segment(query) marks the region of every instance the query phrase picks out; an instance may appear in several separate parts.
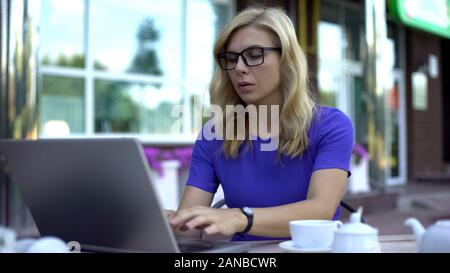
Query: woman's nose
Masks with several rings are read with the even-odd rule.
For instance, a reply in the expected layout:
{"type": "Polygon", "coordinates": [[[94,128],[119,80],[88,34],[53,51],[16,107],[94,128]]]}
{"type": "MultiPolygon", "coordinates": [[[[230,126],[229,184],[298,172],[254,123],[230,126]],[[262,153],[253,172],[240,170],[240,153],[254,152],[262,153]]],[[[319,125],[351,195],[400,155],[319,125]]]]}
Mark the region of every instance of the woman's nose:
{"type": "Polygon", "coordinates": [[[248,70],[248,68],[244,61],[242,56],[238,56],[238,58],[235,69],[237,73],[238,72],[240,73],[244,72],[247,72],[248,70]]]}

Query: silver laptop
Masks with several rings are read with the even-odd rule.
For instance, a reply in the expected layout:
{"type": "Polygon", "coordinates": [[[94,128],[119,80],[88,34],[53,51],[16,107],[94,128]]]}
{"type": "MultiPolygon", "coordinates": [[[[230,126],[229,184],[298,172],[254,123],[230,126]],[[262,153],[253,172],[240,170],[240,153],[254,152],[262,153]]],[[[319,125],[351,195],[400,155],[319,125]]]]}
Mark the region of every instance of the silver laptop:
{"type": "Polygon", "coordinates": [[[250,246],[245,243],[219,242],[194,240],[182,240],[183,244],[179,245],[165,216],[159,198],[150,178],[150,170],[141,145],[137,139],[118,138],[116,139],[48,139],[32,141],[28,140],[0,140],[0,154],[3,158],[12,181],[18,184],[24,200],[28,206],[42,236],[56,236],[68,242],[73,241],[80,243],[82,250],[88,251],[125,252],[162,252],[166,253],[177,252],[247,252],[250,246]]]}

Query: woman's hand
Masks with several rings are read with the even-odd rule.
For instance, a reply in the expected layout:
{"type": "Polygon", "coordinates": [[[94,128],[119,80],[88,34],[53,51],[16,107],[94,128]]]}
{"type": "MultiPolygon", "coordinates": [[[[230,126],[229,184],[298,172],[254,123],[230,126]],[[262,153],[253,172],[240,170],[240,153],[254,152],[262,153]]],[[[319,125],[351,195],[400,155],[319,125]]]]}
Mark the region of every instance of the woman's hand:
{"type": "Polygon", "coordinates": [[[233,235],[235,233],[243,231],[247,224],[247,217],[238,209],[219,209],[202,206],[196,206],[180,210],[172,214],[170,218],[170,224],[176,229],[183,231],[195,229],[199,229],[208,235],[219,234],[227,236],[233,235]]]}

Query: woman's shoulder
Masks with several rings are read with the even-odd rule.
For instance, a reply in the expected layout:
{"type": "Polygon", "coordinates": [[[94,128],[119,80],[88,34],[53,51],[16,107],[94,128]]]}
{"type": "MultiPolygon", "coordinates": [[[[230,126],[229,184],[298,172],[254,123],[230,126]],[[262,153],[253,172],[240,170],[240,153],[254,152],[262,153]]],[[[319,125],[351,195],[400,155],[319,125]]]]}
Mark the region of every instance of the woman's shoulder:
{"type": "Polygon", "coordinates": [[[321,125],[320,127],[324,125],[330,125],[338,123],[346,123],[351,122],[350,118],[343,112],[340,110],[336,108],[327,106],[322,106],[320,105],[316,108],[314,117],[312,123],[316,125],[321,125]]]}
{"type": "Polygon", "coordinates": [[[310,131],[310,137],[318,137],[321,135],[326,134],[333,131],[340,130],[338,131],[344,130],[349,132],[353,130],[353,126],[351,120],[345,113],[340,110],[336,108],[325,106],[318,106],[315,111],[315,114],[311,124],[310,131]]]}
{"type": "Polygon", "coordinates": [[[209,151],[215,150],[223,144],[223,139],[218,134],[215,129],[211,124],[207,122],[205,125],[203,125],[201,129],[197,135],[194,146],[198,147],[202,147],[204,149],[211,150],[209,151]]]}
{"type": "Polygon", "coordinates": [[[316,108],[315,113],[315,118],[319,121],[323,121],[329,119],[349,119],[349,118],[344,112],[337,108],[322,105],[318,105],[316,108]]]}

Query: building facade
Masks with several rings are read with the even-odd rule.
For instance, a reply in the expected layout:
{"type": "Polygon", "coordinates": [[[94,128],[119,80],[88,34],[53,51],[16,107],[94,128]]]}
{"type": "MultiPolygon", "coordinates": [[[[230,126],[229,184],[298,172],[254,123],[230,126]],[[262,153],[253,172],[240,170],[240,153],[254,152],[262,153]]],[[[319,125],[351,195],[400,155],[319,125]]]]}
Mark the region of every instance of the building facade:
{"type": "MultiPolygon", "coordinates": [[[[299,1],[256,1],[258,3],[285,7],[296,25],[300,43],[308,56],[312,86],[318,96],[321,103],[339,108],[350,116],[355,126],[355,140],[369,150],[370,158],[370,175],[371,183],[375,188],[401,185],[411,181],[449,181],[450,152],[449,133],[450,124],[448,107],[450,89],[449,82],[450,6],[448,1],[394,0],[379,1],[359,0],[338,1],[330,0],[301,0],[299,1]],[[379,71],[380,65],[386,69],[379,71]]],[[[241,1],[237,8],[244,8],[255,1],[241,1]]]]}

